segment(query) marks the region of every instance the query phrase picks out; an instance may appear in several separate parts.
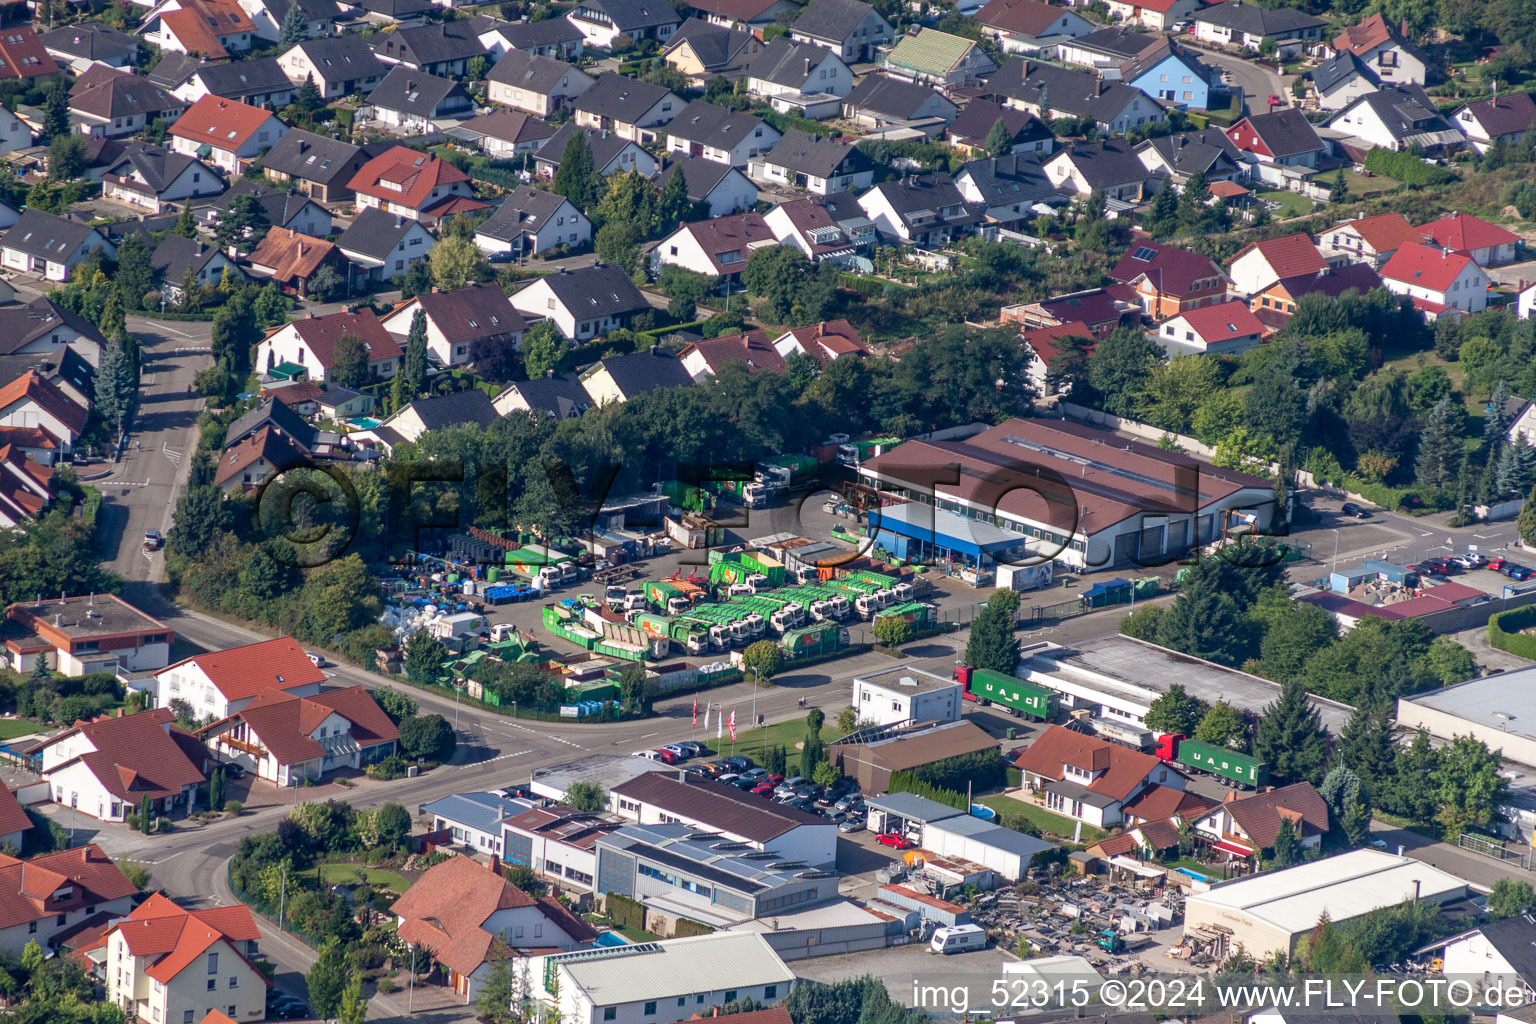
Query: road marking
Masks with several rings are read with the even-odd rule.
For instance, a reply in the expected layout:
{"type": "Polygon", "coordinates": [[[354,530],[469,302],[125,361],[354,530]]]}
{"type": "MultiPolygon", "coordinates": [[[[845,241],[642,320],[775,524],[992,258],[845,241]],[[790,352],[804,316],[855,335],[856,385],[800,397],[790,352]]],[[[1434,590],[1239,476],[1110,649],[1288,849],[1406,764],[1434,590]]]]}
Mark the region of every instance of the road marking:
{"type": "Polygon", "coordinates": [[[175,464],[179,464],[183,457],[183,452],[171,448],[167,445],[163,445],[162,450],[166,457],[175,464]]]}
{"type": "Polygon", "coordinates": [[[549,737],[557,742],[573,747],[580,747],[582,744],[556,736],[549,737]]]}
{"type": "Polygon", "coordinates": [[[1498,537],[1498,535],[1491,535],[1477,534],[1473,536],[1479,539],[1494,539],[1498,537]]]}
{"type": "Polygon", "coordinates": [[[504,754],[491,758],[484,762],[476,762],[479,763],[489,763],[515,757],[518,757],[533,753],[532,749],[504,754]]]}
{"type": "Polygon", "coordinates": [[[142,862],[149,865],[156,865],[164,863],[181,855],[187,851],[183,850],[178,852],[156,860],[149,860],[142,862]]]}
{"type": "Polygon", "coordinates": [[[196,336],[170,326],[162,322],[156,322],[154,326],[158,329],[168,331],[189,338],[196,336]]]}

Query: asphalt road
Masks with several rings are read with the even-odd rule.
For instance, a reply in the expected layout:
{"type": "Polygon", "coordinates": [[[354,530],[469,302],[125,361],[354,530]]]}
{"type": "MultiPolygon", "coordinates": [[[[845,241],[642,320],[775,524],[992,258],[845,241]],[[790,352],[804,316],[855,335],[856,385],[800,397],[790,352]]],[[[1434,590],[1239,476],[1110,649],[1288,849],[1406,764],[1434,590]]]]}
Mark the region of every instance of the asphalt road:
{"type": "Polygon", "coordinates": [[[1262,113],[1268,109],[1267,100],[1270,95],[1279,95],[1287,106],[1291,104],[1291,96],[1281,76],[1246,59],[1206,49],[1197,49],[1201,59],[1230,74],[1232,83],[1244,89],[1248,113],[1262,113]]]}

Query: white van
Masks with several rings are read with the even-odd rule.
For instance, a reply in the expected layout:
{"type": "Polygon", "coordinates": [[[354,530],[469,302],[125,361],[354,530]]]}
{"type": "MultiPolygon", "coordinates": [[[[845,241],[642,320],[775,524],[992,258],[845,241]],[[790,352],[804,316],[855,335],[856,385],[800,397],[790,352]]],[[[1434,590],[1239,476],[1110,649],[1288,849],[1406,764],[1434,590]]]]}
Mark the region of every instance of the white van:
{"type": "Polygon", "coordinates": [[[986,947],[987,935],[984,929],[974,923],[954,926],[940,927],[934,932],[930,944],[930,952],[948,954],[972,951],[986,947]]]}

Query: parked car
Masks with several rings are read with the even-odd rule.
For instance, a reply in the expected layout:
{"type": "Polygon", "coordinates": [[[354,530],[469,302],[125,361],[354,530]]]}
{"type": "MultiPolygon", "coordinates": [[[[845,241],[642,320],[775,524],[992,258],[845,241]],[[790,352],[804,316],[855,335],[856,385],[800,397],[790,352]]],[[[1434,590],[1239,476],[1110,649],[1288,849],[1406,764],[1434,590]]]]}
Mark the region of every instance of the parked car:
{"type": "Polygon", "coordinates": [[[1510,577],[1518,581],[1524,581],[1536,576],[1536,571],[1524,566],[1516,566],[1509,574],[1510,577]]]}
{"type": "Polygon", "coordinates": [[[777,786],[785,781],[785,776],[777,773],[770,773],[766,778],[767,781],[775,786],[777,786]]]}
{"type": "Polygon", "coordinates": [[[1277,94],[1270,94],[1268,98],[1268,106],[1273,107],[1279,106],[1283,104],[1282,98],[1277,94]]]}
{"type": "Polygon", "coordinates": [[[730,771],[741,772],[753,767],[753,762],[751,758],[744,755],[735,755],[727,757],[721,760],[730,771]]]}
{"type": "Polygon", "coordinates": [[[806,783],[805,779],[799,776],[795,776],[783,780],[775,787],[775,796],[781,795],[790,796],[794,795],[797,789],[806,783]]]}
{"type": "Polygon", "coordinates": [[[671,750],[664,748],[659,748],[654,751],[657,760],[669,765],[680,764],[683,758],[671,750]]]}
{"type": "Polygon", "coordinates": [[[230,762],[223,765],[226,779],[237,780],[241,778],[245,775],[246,771],[245,767],[238,763],[230,762]]]}
{"type": "Polygon", "coordinates": [[[730,785],[741,790],[750,790],[754,788],[757,783],[757,780],[744,776],[739,776],[735,779],[730,781],[730,785]]]}
{"type": "Polygon", "coordinates": [[[642,750],[633,752],[631,756],[651,760],[658,761],[662,760],[658,751],[652,750],[642,750]]]}
{"type": "Polygon", "coordinates": [[[728,772],[715,776],[713,782],[729,784],[740,778],[740,776],[733,772],[728,772]]]}
{"type": "Polygon", "coordinates": [[[846,812],[833,809],[827,809],[822,812],[822,816],[830,822],[840,824],[849,817],[846,812]]]}
{"type": "Polygon", "coordinates": [[[1349,502],[1345,502],[1341,507],[1341,512],[1343,515],[1359,519],[1368,519],[1372,517],[1369,512],[1357,504],[1349,502]]]}
{"type": "Polygon", "coordinates": [[[1483,567],[1488,561],[1485,556],[1475,552],[1467,552],[1452,557],[1452,561],[1458,565],[1465,569],[1475,569],[1483,567]]]}
{"type": "Polygon", "coordinates": [[[685,741],[676,745],[686,749],[691,757],[695,757],[700,756],[707,752],[703,744],[693,741],[685,741]]]}
{"type": "Polygon", "coordinates": [[[1485,568],[1494,571],[1501,571],[1504,566],[1508,564],[1507,560],[1500,558],[1495,558],[1488,561],[1485,568]]]}
{"type": "Polygon", "coordinates": [[[774,794],[774,788],[773,784],[766,782],[760,782],[753,786],[750,791],[754,794],[765,797],[772,797],[774,794]]]}
{"type": "Polygon", "coordinates": [[[143,548],[146,552],[158,550],[163,546],[164,540],[159,530],[153,529],[145,531],[143,548]]]}
{"type": "Polygon", "coordinates": [[[846,795],[850,793],[854,785],[853,781],[845,776],[832,784],[817,802],[826,805],[832,805],[836,803],[846,795]]]}
{"type": "Polygon", "coordinates": [[[679,744],[669,744],[660,749],[669,751],[676,755],[681,760],[686,760],[693,756],[689,751],[679,744]]]}
{"type": "Polygon", "coordinates": [[[752,767],[741,773],[743,778],[751,779],[755,782],[766,779],[769,774],[765,768],[759,767],[752,767]]]}
{"type": "Polygon", "coordinates": [[[845,834],[854,833],[865,830],[866,827],[865,820],[861,818],[848,817],[838,823],[838,831],[845,834]]]}
{"type": "Polygon", "coordinates": [[[912,843],[905,837],[898,833],[881,833],[876,836],[876,842],[881,845],[893,848],[899,850],[904,850],[912,847],[912,843]]]}
{"type": "Polygon", "coordinates": [[[851,810],[854,806],[863,806],[863,798],[857,794],[852,793],[848,793],[839,798],[834,805],[837,809],[846,811],[851,810]]]}
{"type": "Polygon", "coordinates": [[[712,776],[717,776],[735,770],[723,759],[717,759],[707,763],[706,767],[710,772],[712,776]]]}

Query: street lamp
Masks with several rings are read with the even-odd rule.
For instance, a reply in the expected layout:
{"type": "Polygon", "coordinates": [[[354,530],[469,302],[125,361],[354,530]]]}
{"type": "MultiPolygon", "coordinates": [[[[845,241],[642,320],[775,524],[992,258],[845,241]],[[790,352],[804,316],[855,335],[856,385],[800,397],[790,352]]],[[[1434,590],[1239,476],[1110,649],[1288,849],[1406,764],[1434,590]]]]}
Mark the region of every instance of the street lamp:
{"type": "Polygon", "coordinates": [[[1339,536],[1339,531],[1336,527],[1332,529],[1335,541],[1331,572],[1336,573],[1337,569],[1338,546],[1339,536]]]}

